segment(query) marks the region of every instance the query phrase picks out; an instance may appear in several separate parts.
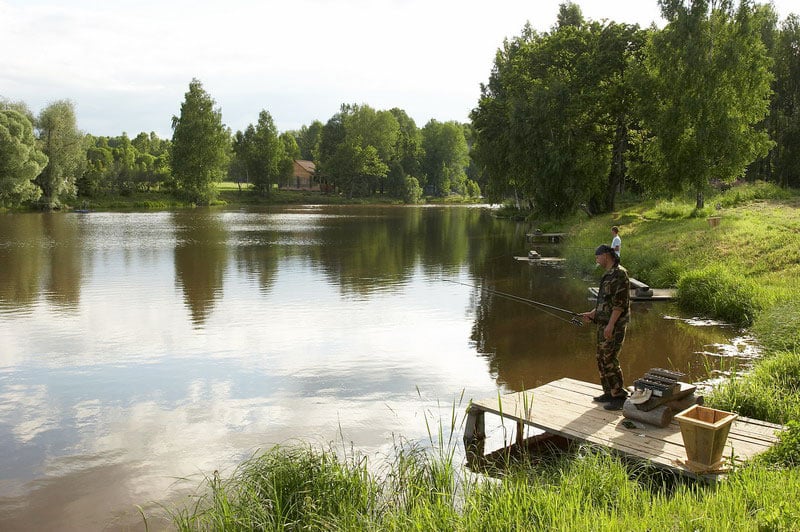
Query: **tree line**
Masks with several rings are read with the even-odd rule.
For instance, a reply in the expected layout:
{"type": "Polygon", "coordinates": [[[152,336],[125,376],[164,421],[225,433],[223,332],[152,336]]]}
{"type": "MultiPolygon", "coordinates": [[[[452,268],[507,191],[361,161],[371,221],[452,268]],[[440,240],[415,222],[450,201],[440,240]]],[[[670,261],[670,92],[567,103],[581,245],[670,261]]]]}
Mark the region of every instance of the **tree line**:
{"type": "Polygon", "coordinates": [[[493,67],[468,124],[431,120],[420,129],[403,109],[377,110],[365,104],[346,104],[324,124],[320,120],[294,131],[279,133],[268,110],[261,110],[255,123],[235,133],[224,125],[220,108],[198,80],[192,80],[178,116],[172,117],[172,139],[160,139],[155,133],[98,138],[78,131],[71,101],[52,102],[35,117],[23,103],[0,100],[0,207],[30,204],[53,208],[77,199],[164,189],[199,205],[216,199],[216,184],[224,179],[249,184],[255,194],[266,196],[290,179],[295,158],[315,161],[315,177],[323,190],[352,197],[386,196],[417,203],[423,195],[442,197],[452,194],[502,201],[514,197],[519,205],[545,216],[565,216],[580,208],[594,212],[612,211],[618,193],[627,190],[659,196],[693,192],[700,208],[710,186],[744,178],[794,186],[800,185],[800,20],[793,14],[781,23],[771,6],[731,0],[657,0],[667,24],[662,28],[585,20],[577,4],[561,4],[556,23],[549,32],[538,32],[526,25],[519,36],[505,40],[497,52],[493,67]]]}
{"type": "Polygon", "coordinates": [[[298,130],[279,133],[268,110],[261,110],[256,123],[234,133],[223,124],[221,110],[197,79],[191,80],[178,116],[172,116],[172,139],[161,139],[154,133],[141,133],[131,140],[125,133],[116,137],[95,136],[78,131],[73,104],[65,99],[49,104],[35,117],[23,102],[0,101],[0,206],[11,207],[28,204],[58,209],[62,204],[110,195],[124,195],[161,189],[198,204],[208,204],[217,197],[217,183],[226,179],[250,186],[255,194],[268,197],[276,186],[286,185],[293,174],[293,160],[306,159],[316,162],[316,177],[323,190],[355,197],[382,195],[417,203],[425,192],[436,197],[454,193],[476,197],[480,195],[480,186],[466,176],[471,167],[468,152],[469,125],[431,120],[421,130],[403,110],[379,111],[367,105],[346,105],[325,124],[317,121],[298,130]]]}
{"type": "Polygon", "coordinates": [[[661,197],[680,193],[693,192],[701,209],[710,186],[742,179],[773,181],[784,186],[800,186],[800,20],[793,14],[779,25],[773,7],[742,0],[736,5],[730,0],[658,0],[666,25],[662,30],[612,22],[586,21],[576,3],[561,4],[556,25],[548,32],[540,33],[525,25],[521,35],[505,41],[497,53],[488,83],[482,86],[480,101],[471,115],[475,138],[472,154],[488,181],[484,191],[489,198],[516,197],[519,202],[546,216],[564,216],[581,207],[596,213],[613,210],[617,193],[627,189],[661,197]]]}

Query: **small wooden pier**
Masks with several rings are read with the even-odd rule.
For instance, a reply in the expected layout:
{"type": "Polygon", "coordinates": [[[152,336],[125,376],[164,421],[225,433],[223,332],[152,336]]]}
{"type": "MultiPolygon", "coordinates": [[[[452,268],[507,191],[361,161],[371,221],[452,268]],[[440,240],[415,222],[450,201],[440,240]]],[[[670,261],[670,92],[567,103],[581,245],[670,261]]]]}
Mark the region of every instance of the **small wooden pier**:
{"type": "Polygon", "coordinates": [[[540,257],[518,256],[513,257],[519,261],[527,262],[531,264],[552,265],[563,265],[566,263],[566,259],[562,257],[540,257]]]}
{"type": "MultiPolygon", "coordinates": [[[[678,423],[674,420],[664,428],[625,419],[622,411],[608,411],[600,404],[592,402],[592,397],[603,392],[599,385],[567,378],[563,378],[534,389],[471,402],[465,427],[464,442],[468,454],[483,456],[485,435],[484,414],[488,412],[516,422],[516,444],[522,444],[524,440],[524,428],[528,426],[544,431],[545,435],[559,436],[572,441],[586,442],[606,447],[622,455],[646,461],[657,467],[697,478],[713,479],[726,471],[722,470],[698,474],[683,464],[687,457],[678,423]]],[[[731,426],[723,457],[742,463],[765,451],[777,441],[777,433],[783,430],[783,426],[740,416],[731,426]]]]}
{"type": "MultiPolygon", "coordinates": [[[[674,289],[655,289],[650,287],[646,284],[633,278],[628,279],[631,287],[630,296],[631,301],[667,301],[676,299],[677,291],[674,289]]],[[[589,293],[591,298],[596,298],[599,290],[599,287],[589,287],[589,293]]]]}
{"type": "Polygon", "coordinates": [[[535,232],[526,234],[526,239],[528,243],[545,243],[556,244],[561,243],[564,238],[566,237],[566,233],[547,233],[535,232]]]}

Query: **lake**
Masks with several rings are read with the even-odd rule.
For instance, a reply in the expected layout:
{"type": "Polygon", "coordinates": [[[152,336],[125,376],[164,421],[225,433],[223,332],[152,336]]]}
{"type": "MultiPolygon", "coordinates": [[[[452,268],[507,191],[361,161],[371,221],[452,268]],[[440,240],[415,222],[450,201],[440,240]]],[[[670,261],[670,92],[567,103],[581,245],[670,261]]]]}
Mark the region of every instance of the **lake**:
{"type": "MultiPolygon", "coordinates": [[[[527,305],[477,289],[477,285],[579,312],[593,308],[587,290],[598,280],[577,278],[566,269],[514,260],[528,251],[527,225],[495,218],[488,207],[289,206],[242,210],[201,209],[154,213],[32,213],[0,215],[0,489],[0,530],[51,530],[144,529],[135,505],[157,514],[159,503],[192,502],[185,495],[215,470],[228,475],[242,459],[278,443],[351,446],[376,457],[390,455],[396,437],[428,443],[428,425],[447,421],[455,407],[460,419],[468,401],[536,386],[566,376],[597,383],[593,327],[571,325],[566,314],[527,305]]],[[[632,321],[621,357],[627,385],[651,367],[677,368],[696,380],[734,356],[748,355],[753,349],[736,329],[684,316],[671,302],[634,303],[632,321]]],[[[501,443],[506,433],[486,420],[490,437],[501,443]]],[[[542,255],[558,255],[559,246],[544,246],[542,255]]]]}

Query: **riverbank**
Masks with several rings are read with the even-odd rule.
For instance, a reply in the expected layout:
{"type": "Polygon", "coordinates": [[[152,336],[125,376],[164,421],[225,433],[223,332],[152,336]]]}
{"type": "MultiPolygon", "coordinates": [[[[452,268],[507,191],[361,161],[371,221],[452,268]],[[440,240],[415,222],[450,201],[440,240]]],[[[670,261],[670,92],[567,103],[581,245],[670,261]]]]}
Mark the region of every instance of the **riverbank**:
{"type": "Polygon", "coordinates": [[[464,415],[454,406],[452,418],[431,431],[429,443],[397,443],[390,455],[375,461],[344,444],[336,448],[276,447],[241,465],[231,477],[209,476],[193,504],[172,510],[172,522],[180,529],[349,529],[363,530],[582,529],[791,529],[800,517],[797,507],[800,454],[800,356],[798,350],[797,224],[797,196],[766,186],[741,187],[709,200],[710,208],[696,213],[690,202],[629,203],[612,214],[588,219],[584,216],[557,228],[570,233],[563,250],[570,263],[582,276],[598,275],[592,264],[595,245],[610,240],[610,225],[620,225],[623,242],[623,262],[634,276],[658,287],[677,286],[682,305],[706,316],[727,316],[756,334],[764,346],[765,357],[747,377],[729,380],[706,399],[714,406],[752,417],[788,424],[790,429],[775,450],[731,474],[725,482],[711,488],[639,465],[633,467],[599,449],[579,446],[567,452],[519,460],[496,472],[497,482],[465,469],[457,455],[464,415]],[[711,215],[721,217],[716,227],[706,220],[711,215]]]}
{"type": "MultiPolygon", "coordinates": [[[[343,195],[309,191],[275,189],[268,195],[259,195],[247,184],[240,185],[234,182],[222,182],[217,185],[218,196],[209,206],[218,207],[235,208],[241,206],[310,204],[321,205],[403,205],[402,200],[385,196],[372,196],[368,198],[349,198],[343,195]]],[[[174,195],[167,191],[148,191],[132,192],[125,195],[107,196],[92,198],[79,198],[64,204],[61,210],[70,211],[74,210],[89,211],[156,211],[195,208],[194,204],[174,195]]],[[[454,195],[445,198],[431,197],[422,198],[425,204],[470,204],[479,203],[478,199],[454,195]]],[[[30,210],[30,206],[14,210],[30,210]]]]}

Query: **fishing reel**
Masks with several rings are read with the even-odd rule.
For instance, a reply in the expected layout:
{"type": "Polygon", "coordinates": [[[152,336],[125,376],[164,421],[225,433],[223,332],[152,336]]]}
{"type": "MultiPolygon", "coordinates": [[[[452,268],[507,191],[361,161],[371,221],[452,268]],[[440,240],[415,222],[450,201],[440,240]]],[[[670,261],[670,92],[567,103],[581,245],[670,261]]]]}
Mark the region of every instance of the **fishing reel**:
{"type": "Polygon", "coordinates": [[[583,326],[583,322],[582,318],[578,315],[574,315],[570,320],[570,323],[575,325],[581,327],[583,326]]]}

